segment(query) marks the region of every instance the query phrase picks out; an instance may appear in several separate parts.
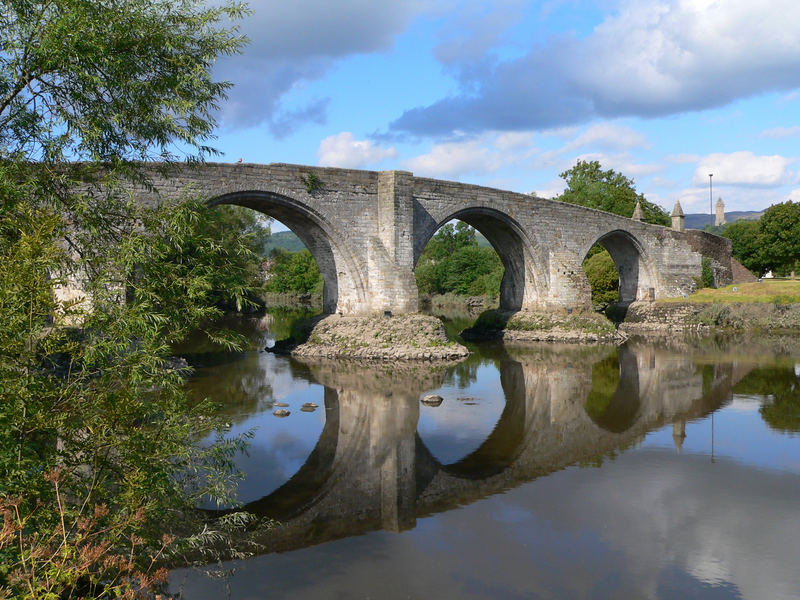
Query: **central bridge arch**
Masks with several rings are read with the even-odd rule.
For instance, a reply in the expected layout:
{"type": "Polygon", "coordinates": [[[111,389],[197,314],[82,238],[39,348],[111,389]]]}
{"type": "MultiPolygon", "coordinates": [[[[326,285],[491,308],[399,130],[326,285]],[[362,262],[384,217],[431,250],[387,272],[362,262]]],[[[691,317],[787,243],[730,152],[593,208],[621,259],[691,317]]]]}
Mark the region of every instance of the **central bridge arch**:
{"type": "Polygon", "coordinates": [[[418,232],[414,250],[414,264],[415,268],[424,248],[440,228],[452,220],[459,220],[471,226],[487,239],[499,256],[504,268],[504,272],[500,289],[500,309],[517,311],[528,305],[536,303],[540,296],[540,287],[539,280],[544,277],[542,268],[536,269],[537,258],[532,251],[537,245],[526,230],[513,218],[505,212],[484,206],[473,206],[456,210],[437,222],[431,220],[423,231],[418,232]]]}

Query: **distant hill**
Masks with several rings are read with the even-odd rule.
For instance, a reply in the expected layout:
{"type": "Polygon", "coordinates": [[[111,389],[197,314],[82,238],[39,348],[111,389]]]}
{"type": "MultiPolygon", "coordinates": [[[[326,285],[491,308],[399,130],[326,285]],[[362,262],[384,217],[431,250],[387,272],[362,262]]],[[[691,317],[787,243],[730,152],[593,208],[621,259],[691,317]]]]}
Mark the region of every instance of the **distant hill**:
{"type": "MultiPolygon", "coordinates": [[[[688,229],[701,229],[710,223],[710,217],[708,213],[692,213],[685,215],[685,227],[688,229]]],[[[740,220],[758,220],[765,211],[731,211],[725,213],[726,223],[731,223],[740,220]]]]}
{"type": "Polygon", "coordinates": [[[300,251],[306,248],[302,241],[298,238],[296,234],[291,231],[280,231],[272,234],[264,245],[264,253],[269,254],[273,248],[282,248],[294,252],[300,251]]]}

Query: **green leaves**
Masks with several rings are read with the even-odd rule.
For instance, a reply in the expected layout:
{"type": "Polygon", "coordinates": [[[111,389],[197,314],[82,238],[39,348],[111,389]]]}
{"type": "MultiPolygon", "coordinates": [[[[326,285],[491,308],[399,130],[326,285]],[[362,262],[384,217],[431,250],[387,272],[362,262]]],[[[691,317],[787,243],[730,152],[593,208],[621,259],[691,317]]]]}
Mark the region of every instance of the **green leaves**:
{"type": "MultiPolygon", "coordinates": [[[[213,405],[187,397],[182,374],[169,365],[170,343],[219,316],[221,303],[244,307],[253,293],[257,262],[250,240],[223,231],[221,213],[189,198],[171,205],[146,207],[130,201],[126,193],[133,183],[148,187],[147,175],[135,161],[208,154],[214,123],[212,114],[230,84],[212,80],[211,69],[216,58],[238,51],[244,41],[234,27],[223,26],[246,13],[242,4],[226,2],[212,7],[199,0],[61,0],[57,2],[10,0],[0,3],[0,415],[0,510],[14,515],[14,535],[0,538],[0,585],[20,597],[55,597],[77,591],[80,585],[104,584],[109,596],[156,585],[150,574],[151,558],[163,550],[162,528],[193,518],[196,501],[206,493],[228,500],[237,474],[231,459],[246,440],[224,436],[224,423],[213,405]],[[88,530],[94,535],[92,545],[115,560],[90,560],[85,553],[88,530]],[[46,583],[22,559],[34,556],[43,561],[46,583]],[[97,529],[85,529],[96,507],[106,507],[97,529]],[[220,434],[217,443],[201,447],[196,441],[215,429],[220,434]]],[[[217,336],[235,346],[234,336],[217,336]]]]}
{"type": "Polygon", "coordinates": [[[219,27],[223,21],[234,22],[248,12],[242,3],[228,2],[212,7],[196,0],[128,0],[121,2],[85,0],[62,0],[57,3],[18,1],[0,4],[3,49],[0,64],[0,156],[21,153],[56,160],[66,154],[73,158],[97,160],[172,158],[175,141],[196,148],[214,131],[213,112],[231,84],[212,80],[210,71],[217,57],[237,53],[245,40],[234,27],[219,27]]]}
{"type": "MultiPolygon", "coordinates": [[[[590,250],[589,257],[583,262],[583,267],[590,284],[592,292],[592,302],[596,304],[606,304],[618,301],[619,274],[611,256],[604,248],[599,246],[599,251],[592,253],[590,250]]],[[[598,247],[597,244],[593,249],[598,247]]]]}
{"type": "Polygon", "coordinates": [[[479,295],[498,296],[504,271],[501,260],[493,248],[479,247],[474,228],[460,221],[455,224],[445,224],[430,241],[421,255],[415,272],[418,289],[421,294],[441,294],[452,293],[462,295],[479,295]]]}
{"type": "Polygon", "coordinates": [[[306,294],[315,293],[322,294],[323,280],[317,265],[311,253],[306,249],[296,252],[290,252],[286,250],[275,248],[270,255],[271,265],[269,271],[269,278],[266,285],[267,291],[279,293],[291,293],[306,294]]]}
{"type": "Polygon", "coordinates": [[[758,221],[740,220],[725,226],[720,235],[731,239],[733,256],[747,268],[759,276],[770,270],[779,275],[787,275],[800,269],[800,203],[789,201],[770,206],[758,221]]]}
{"type": "Polygon", "coordinates": [[[647,201],[644,196],[636,191],[633,180],[611,169],[603,171],[599,162],[578,160],[575,166],[559,175],[567,182],[567,188],[557,200],[614,213],[629,218],[633,213],[637,200],[641,203],[644,221],[653,224],[669,226],[671,222],[668,214],[658,206],[647,201]]]}
{"type": "Polygon", "coordinates": [[[800,265],[800,203],[788,201],[770,206],[761,217],[760,224],[761,254],[765,268],[787,275],[792,271],[797,270],[800,265]]]}

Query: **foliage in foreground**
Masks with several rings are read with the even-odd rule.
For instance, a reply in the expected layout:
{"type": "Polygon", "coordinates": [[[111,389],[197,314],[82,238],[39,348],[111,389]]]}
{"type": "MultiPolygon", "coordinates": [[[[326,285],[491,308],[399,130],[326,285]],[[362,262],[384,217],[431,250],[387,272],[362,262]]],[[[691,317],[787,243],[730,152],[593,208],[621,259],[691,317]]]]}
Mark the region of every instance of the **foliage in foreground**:
{"type": "MultiPolygon", "coordinates": [[[[4,524],[0,536],[0,595],[27,598],[139,596],[158,584],[153,563],[169,544],[163,529],[190,530],[194,504],[204,496],[228,498],[235,475],[231,460],[245,440],[225,438],[213,405],[188,400],[181,375],[168,363],[169,344],[219,315],[218,301],[243,306],[250,293],[245,266],[252,259],[247,243],[231,239],[221,242],[206,231],[214,227],[212,212],[190,199],[173,206],[145,209],[127,201],[123,186],[148,181],[134,160],[175,160],[176,146],[204,156],[215,124],[212,116],[230,83],[214,80],[210,72],[217,57],[237,52],[244,40],[234,29],[220,26],[244,15],[243,5],[227,2],[208,5],[198,0],[44,1],[0,2],[0,384],[0,505],[4,524]],[[197,440],[217,431],[217,442],[200,447],[197,440]],[[81,293],[65,293],[79,283],[81,293]]],[[[211,333],[233,345],[234,339],[211,333]]]]}
{"type": "MultiPolygon", "coordinates": [[[[120,237],[104,258],[96,252],[79,261],[86,296],[60,302],[57,293],[69,280],[55,275],[67,271],[74,276],[75,259],[60,247],[67,230],[63,220],[43,206],[34,211],[28,202],[18,201],[0,216],[0,321],[7,325],[0,332],[0,498],[4,507],[4,526],[20,529],[17,538],[0,540],[0,582],[22,597],[39,598],[54,590],[74,590],[87,585],[107,585],[113,580],[126,590],[132,573],[148,573],[150,560],[162,551],[164,527],[189,530],[194,507],[203,496],[227,501],[237,474],[231,461],[246,440],[223,438],[224,425],[211,404],[191,401],[185,393],[182,374],[169,365],[170,344],[221,314],[215,304],[220,290],[227,290],[231,302],[245,304],[248,291],[233,255],[247,252],[246,247],[224,248],[204,232],[212,211],[189,200],[177,206],[136,212],[144,227],[120,237]],[[93,551],[84,547],[86,530],[83,524],[100,510],[103,514],[93,551]],[[198,447],[197,439],[216,431],[216,444],[198,447]],[[94,552],[102,548],[103,562],[86,562],[86,552],[94,552]],[[113,557],[129,556],[123,570],[113,557]],[[31,571],[38,560],[45,567],[31,571]]],[[[68,232],[79,247],[99,236],[93,231],[68,232]]],[[[232,346],[236,342],[219,331],[208,334],[232,346]]],[[[136,585],[155,584],[155,579],[143,578],[136,585]]]]}

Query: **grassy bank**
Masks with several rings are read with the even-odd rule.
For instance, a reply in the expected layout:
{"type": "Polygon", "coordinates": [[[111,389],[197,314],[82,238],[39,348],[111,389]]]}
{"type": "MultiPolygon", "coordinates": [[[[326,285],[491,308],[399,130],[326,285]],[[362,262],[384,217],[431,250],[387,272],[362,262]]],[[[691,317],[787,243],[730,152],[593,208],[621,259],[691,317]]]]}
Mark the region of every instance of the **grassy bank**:
{"type": "Polygon", "coordinates": [[[703,288],[692,294],[687,298],[674,298],[658,300],[660,302],[670,302],[719,303],[723,304],[736,303],[762,303],[785,304],[800,303],[800,280],[765,280],[760,283],[757,282],[731,285],[716,289],[710,288],[703,288]]]}

